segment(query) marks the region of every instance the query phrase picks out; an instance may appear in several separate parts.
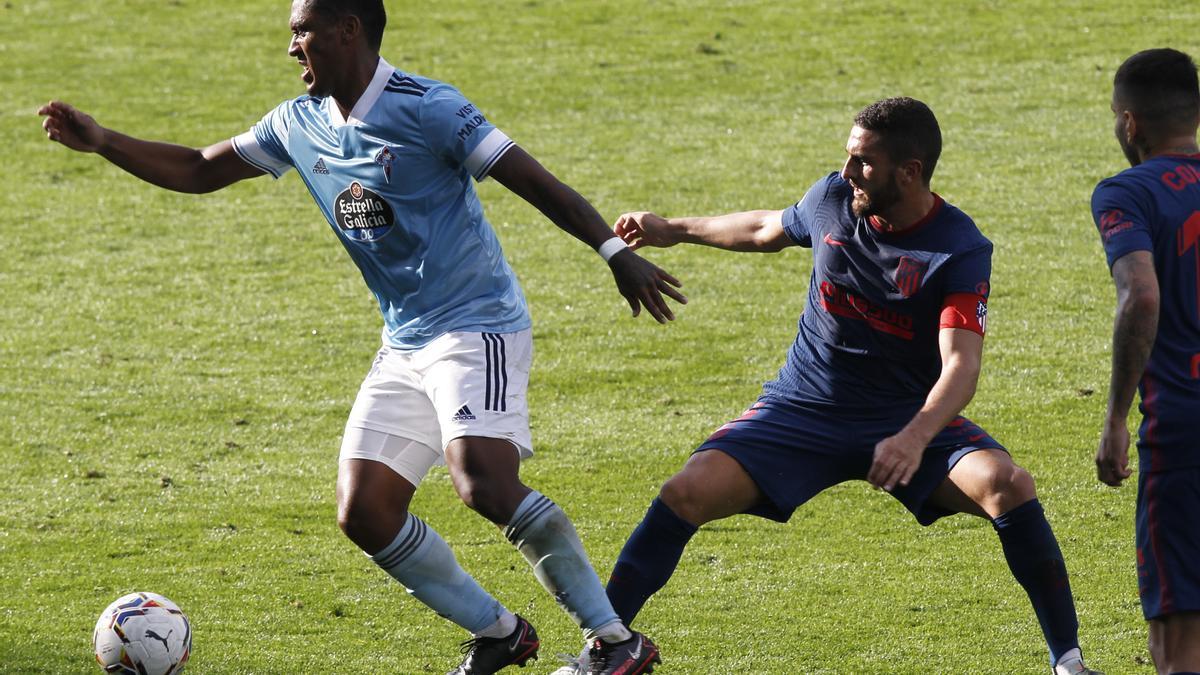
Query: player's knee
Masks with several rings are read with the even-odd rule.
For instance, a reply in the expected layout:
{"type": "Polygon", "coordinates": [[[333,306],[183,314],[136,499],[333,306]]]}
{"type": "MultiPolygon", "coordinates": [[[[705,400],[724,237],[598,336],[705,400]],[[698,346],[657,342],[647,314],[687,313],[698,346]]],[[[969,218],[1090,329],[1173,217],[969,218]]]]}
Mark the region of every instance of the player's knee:
{"type": "Polygon", "coordinates": [[[1034,480],[1031,474],[1023,468],[1014,464],[1008,464],[993,468],[985,478],[986,492],[983,506],[991,513],[1004,513],[1035,498],[1036,492],[1034,480]]]}
{"type": "Polygon", "coordinates": [[[1008,473],[1005,487],[1005,491],[1021,503],[1028,501],[1036,497],[1036,488],[1033,476],[1025,469],[1014,464],[1008,473]]]}
{"type": "Polygon", "coordinates": [[[361,548],[368,550],[380,548],[380,542],[393,532],[383,531],[399,529],[396,523],[402,525],[408,514],[402,509],[384,508],[368,497],[356,495],[351,495],[339,500],[337,512],[337,522],[339,527],[348,538],[361,548]]]}
{"type": "Polygon", "coordinates": [[[659,499],[678,516],[684,520],[694,525],[700,525],[709,521],[703,501],[701,493],[687,475],[681,472],[664,483],[660,490],[659,499]]]}
{"type": "Polygon", "coordinates": [[[485,481],[467,478],[455,483],[456,490],[463,503],[471,509],[495,524],[502,525],[507,523],[519,503],[506,487],[485,481]]]}

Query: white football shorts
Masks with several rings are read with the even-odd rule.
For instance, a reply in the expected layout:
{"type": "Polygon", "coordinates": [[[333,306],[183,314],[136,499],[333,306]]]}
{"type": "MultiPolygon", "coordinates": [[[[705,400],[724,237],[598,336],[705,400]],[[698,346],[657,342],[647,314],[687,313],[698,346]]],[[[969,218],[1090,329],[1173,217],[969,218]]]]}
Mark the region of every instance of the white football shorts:
{"type": "Polygon", "coordinates": [[[510,440],[523,458],[533,455],[526,394],[532,357],[532,332],[528,329],[512,333],[452,332],[443,335],[416,351],[402,351],[385,345],[381,349],[360,388],[346,424],[339,460],[366,459],[382,462],[417,486],[433,465],[444,464],[444,452],[447,442],[466,435],[510,440]],[[405,444],[381,442],[377,434],[363,434],[364,429],[415,441],[405,444]]]}

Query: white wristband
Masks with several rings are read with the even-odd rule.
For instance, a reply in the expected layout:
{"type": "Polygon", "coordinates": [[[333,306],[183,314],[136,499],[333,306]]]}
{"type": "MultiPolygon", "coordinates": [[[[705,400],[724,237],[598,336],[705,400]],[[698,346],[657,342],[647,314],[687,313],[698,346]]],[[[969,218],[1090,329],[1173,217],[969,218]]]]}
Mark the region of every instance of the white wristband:
{"type": "Polygon", "coordinates": [[[620,237],[612,237],[602,244],[597,250],[598,254],[607,262],[617,253],[628,248],[628,246],[620,237]]]}

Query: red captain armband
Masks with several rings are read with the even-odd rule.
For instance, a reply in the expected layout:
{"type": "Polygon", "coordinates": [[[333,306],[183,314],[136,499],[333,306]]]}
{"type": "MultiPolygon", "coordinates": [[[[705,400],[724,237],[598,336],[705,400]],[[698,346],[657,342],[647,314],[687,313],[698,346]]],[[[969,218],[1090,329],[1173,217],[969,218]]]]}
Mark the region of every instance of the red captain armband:
{"type": "Polygon", "coordinates": [[[987,300],[984,296],[973,293],[957,293],[946,296],[941,310],[939,328],[955,328],[969,330],[982,336],[986,333],[987,300]]]}

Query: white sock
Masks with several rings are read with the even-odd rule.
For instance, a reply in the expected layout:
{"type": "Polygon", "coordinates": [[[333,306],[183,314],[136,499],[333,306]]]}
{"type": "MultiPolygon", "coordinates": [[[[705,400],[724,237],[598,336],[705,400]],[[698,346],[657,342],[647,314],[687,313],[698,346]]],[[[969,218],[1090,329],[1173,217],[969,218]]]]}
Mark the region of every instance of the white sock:
{"type": "Polygon", "coordinates": [[[472,633],[496,624],[498,618],[507,612],[500,603],[486,592],[460,567],[448,545],[435,531],[414,515],[410,514],[393,542],[380,552],[368,557],[404,586],[415,597],[443,617],[457,624],[472,633]]]}
{"type": "Polygon", "coordinates": [[[618,620],[597,628],[594,632],[595,636],[607,643],[611,644],[623,642],[631,638],[633,634],[622,622],[618,620]]]}
{"type": "Polygon", "coordinates": [[[607,597],[604,588],[589,561],[574,527],[561,509],[552,501],[536,491],[531,491],[517,508],[505,530],[505,535],[518,549],[530,564],[537,579],[585,632],[586,640],[595,637],[596,627],[607,626],[619,619],[607,597]]]}
{"type": "Polygon", "coordinates": [[[505,608],[502,615],[492,624],[480,631],[473,634],[477,637],[494,638],[501,638],[506,637],[512,633],[516,629],[517,621],[515,614],[505,608]]]}

